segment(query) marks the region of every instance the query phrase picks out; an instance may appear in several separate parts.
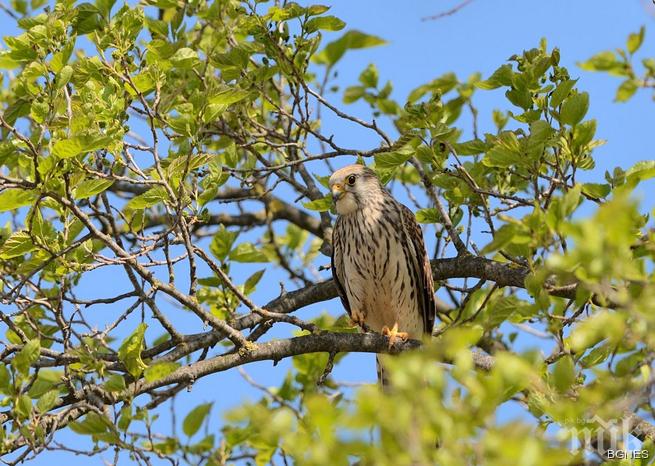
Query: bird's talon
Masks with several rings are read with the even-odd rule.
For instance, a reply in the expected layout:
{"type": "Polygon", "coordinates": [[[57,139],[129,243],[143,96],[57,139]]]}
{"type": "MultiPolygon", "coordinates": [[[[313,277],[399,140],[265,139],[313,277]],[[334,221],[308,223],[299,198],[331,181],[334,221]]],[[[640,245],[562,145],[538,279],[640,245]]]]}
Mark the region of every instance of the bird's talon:
{"type": "Polygon", "coordinates": [[[360,319],[351,317],[350,320],[351,326],[354,327],[358,327],[362,328],[363,326],[363,324],[361,320],[360,319]]]}
{"type": "Polygon", "coordinates": [[[405,342],[409,338],[409,334],[406,332],[399,332],[397,323],[390,329],[385,325],[382,329],[382,335],[389,337],[389,349],[391,349],[395,343],[399,340],[405,342]]]}

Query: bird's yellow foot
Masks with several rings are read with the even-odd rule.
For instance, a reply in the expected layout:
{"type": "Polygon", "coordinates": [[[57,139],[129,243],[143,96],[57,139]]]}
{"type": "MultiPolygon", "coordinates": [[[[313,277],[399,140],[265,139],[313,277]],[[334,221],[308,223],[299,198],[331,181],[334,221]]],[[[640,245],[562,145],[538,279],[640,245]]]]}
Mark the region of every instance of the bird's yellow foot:
{"type": "Polygon", "coordinates": [[[405,341],[409,338],[409,334],[406,332],[399,332],[397,323],[390,329],[385,325],[382,329],[382,334],[389,338],[389,349],[391,349],[397,340],[405,341]]]}
{"type": "Polygon", "coordinates": [[[363,329],[366,329],[364,315],[360,313],[353,313],[348,317],[350,317],[350,321],[352,325],[353,326],[357,326],[363,329]]]}
{"type": "Polygon", "coordinates": [[[350,321],[351,327],[353,327],[357,326],[361,327],[361,321],[357,318],[353,316],[350,317],[350,321]]]}

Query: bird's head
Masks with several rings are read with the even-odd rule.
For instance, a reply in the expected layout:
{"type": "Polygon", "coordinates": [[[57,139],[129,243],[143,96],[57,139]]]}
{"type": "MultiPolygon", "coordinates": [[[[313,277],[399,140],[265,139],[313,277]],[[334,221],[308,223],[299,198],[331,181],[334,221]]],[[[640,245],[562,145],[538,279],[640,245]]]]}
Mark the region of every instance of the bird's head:
{"type": "Polygon", "coordinates": [[[353,213],[369,203],[372,198],[379,195],[383,189],[374,171],[362,165],[349,165],[334,172],[329,179],[329,185],[338,215],[347,215],[353,213]]]}

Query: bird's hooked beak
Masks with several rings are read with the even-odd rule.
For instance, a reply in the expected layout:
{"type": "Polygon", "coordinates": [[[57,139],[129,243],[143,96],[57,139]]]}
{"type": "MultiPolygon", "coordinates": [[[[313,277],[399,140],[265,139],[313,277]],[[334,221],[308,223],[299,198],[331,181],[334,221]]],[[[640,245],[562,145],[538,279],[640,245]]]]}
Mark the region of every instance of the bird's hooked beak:
{"type": "Polygon", "coordinates": [[[333,200],[335,203],[344,196],[345,192],[342,184],[337,183],[333,185],[331,189],[333,200]]]}

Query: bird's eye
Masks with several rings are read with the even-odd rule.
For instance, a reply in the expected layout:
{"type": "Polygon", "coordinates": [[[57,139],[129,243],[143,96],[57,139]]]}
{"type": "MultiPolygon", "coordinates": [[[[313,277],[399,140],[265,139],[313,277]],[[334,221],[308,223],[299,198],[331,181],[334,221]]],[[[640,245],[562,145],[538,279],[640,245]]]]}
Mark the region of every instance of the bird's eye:
{"type": "Polygon", "coordinates": [[[355,182],[356,180],[356,176],[354,175],[350,175],[347,179],[348,184],[352,186],[355,182]]]}

